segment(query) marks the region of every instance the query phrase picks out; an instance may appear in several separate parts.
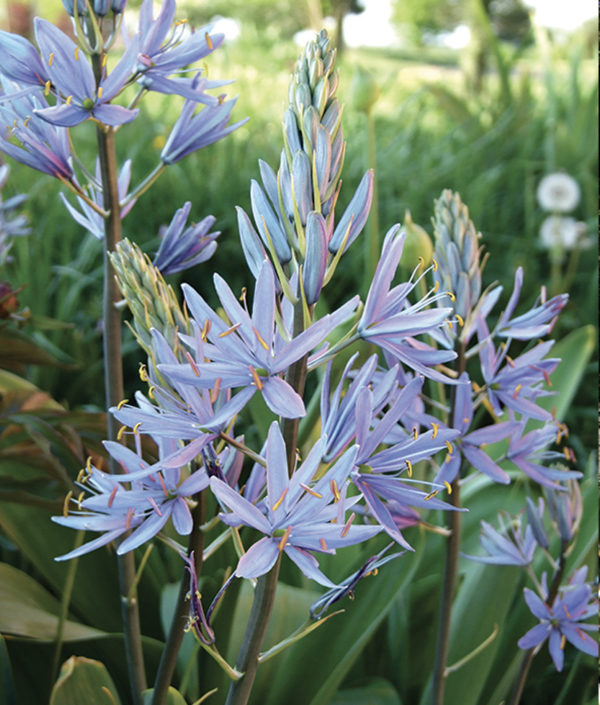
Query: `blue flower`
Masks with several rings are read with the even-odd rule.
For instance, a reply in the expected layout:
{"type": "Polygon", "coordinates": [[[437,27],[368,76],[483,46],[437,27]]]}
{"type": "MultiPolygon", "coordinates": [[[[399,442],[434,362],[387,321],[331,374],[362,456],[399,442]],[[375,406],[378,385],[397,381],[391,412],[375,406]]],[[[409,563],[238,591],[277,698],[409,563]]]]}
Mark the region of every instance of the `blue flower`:
{"type": "Polygon", "coordinates": [[[386,547],[366,561],[361,568],[339,583],[339,585],[331,589],[313,603],[310,607],[310,614],[313,619],[320,619],[328,608],[333,604],[346,596],[353,599],[354,595],[354,589],[360,580],[364,577],[371,575],[376,575],[379,568],[385,564],[398,557],[402,556],[404,552],[399,552],[384,556],[385,554],[393,544],[389,543],[386,547]]]}
{"type": "Polygon", "coordinates": [[[521,429],[517,421],[507,421],[487,426],[468,432],[473,418],[473,405],[472,392],[467,373],[462,373],[455,391],[455,401],[453,423],[453,427],[461,433],[454,446],[459,452],[454,453],[446,459],[436,477],[435,482],[453,482],[459,472],[462,462],[462,457],[475,468],[497,482],[504,484],[509,484],[510,478],[497,462],[493,461],[483,449],[486,445],[495,443],[511,436],[521,429]]]}
{"type": "Polygon", "coordinates": [[[564,649],[567,640],[580,651],[598,658],[598,642],[585,632],[599,629],[597,623],[587,623],[583,620],[598,616],[597,602],[593,596],[592,588],[584,582],[588,567],[583,567],[574,574],[569,583],[556,598],[551,606],[547,604],[547,593],[541,598],[528,588],[524,589],[525,600],[530,610],[540,623],[531,629],[519,640],[518,645],[521,649],[539,648],[547,639],[549,651],[557,671],[562,671],[564,663],[564,649]]]}
{"type": "Polygon", "coordinates": [[[568,294],[558,295],[547,301],[544,289],[538,301],[528,312],[513,318],[513,314],[519,299],[523,278],[523,270],[520,266],[515,273],[514,288],[506,308],[500,317],[495,329],[497,336],[522,340],[529,340],[547,335],[551,331],[558,316],[568,301],[568,294]]]}
{"type": "Polygon", "coordinates": [[[209,232],[215,221],[213,216],[206,217],[199,224],[193,224],[185,229],[185,225],[192,205],[188,200],[184,206],[176,211],[169,225],[161,234],[162,241],[152,263],[165,275],[183,271],[208,260],[216,249],[217,245],[215,241],[221,232],[209,232]]]}
{"type": "Polygon", "coordinates": [[[357,305],[357,298],[353,299],[335,312],[320,319],[294,339],[287,331],[277,331],[275,324],[277,303],[274,277],[271,265],[265,262],[257,279],[251,316],[241,305],[225,281],[218,275],[214,276],[215,285],[221,304],[230,323],[226,323],[214,310],[209,307],[201,296],[187,285],[182,285],[188,308],[194,319],[197,336],[184,339],[195,348],[195,361],[190,356],[190,365],[159,365],[159,371],[170,379],[202,388],[212,388],[218,382],[223,389],[242,388],[241,393],[247,401],[256,391],[260,391],[266,403],[273,412],[286,418],[297,418],[305,415],[303,400],[280,375],[294,363],[323,341],[332,330],[350,316],[357,305]]]}
{"type": "Polygon", "coordinates": [[[408,297],[415,287],[419,279],[391,287],[401,256],[405,236],[396,225],[391,228],[386,235],[382,248],[381,254],[358,327],[358,333],[364,339],[377,345],[391,354],[395,360],[402,362],[412,369],[430,378],[447,383],[449,379],[430,367],[454,359],[456,355],[455,351],[435,349],[424,343],[415,339],[416,335],[427,334],[448,323],[448,317],[452,312],[451,308],[427,308],[431,303],[448,294],[431,292],[414,304],[408,303],[408,297]]]}
{"type": "Polygon", "coordinates": [[[520,421],[518,430],[511,438],[506,457],[536,482],[546,487],[558,489],[565,489],[558,483],[583,476],[580,472],[563,469],[556,467],[549,468],[541,465],[539,461],[560,460],[571,460],[571,452],[567,448],[565,454],[547,448],[560,437],[560,430],[555,423],[547,423],[544,427],[530,431],[526,435],[521,435],[526,423],[520,421]]]}
{"type": "Polygon", "coordinates": [[[149,465],[136,453],[118,443],[106,441],[105,445],[109,453],[125,471],[123,475],[108,475],[90,464],[87,468],[88,474],[80,477],[78,483],[83,491],[77,500],[69,496],[65,503],[65,512],[63,516],[55,516],[51,519],[61,525],[76,529],[102,532],[101,536],[56,559],[66,560],[82,555],[107,544],[131,530],[131,534],[118,545],[117,553],[122,554],[134,549],[153,538],[171,518],[175,530],[181,535],[188,535],[194,526],[187,500],[208,486],[209,478],[204,468],[197,470],[181,481],[180,468],[196,456],[197,452],[189,453],[189,446],[172,454],[155,465],[149,465]],[[131,483],[131,489],[126,489],[122,483],[131,483]],[[77,508],[69,512],[70,502],[77,508]],[[86,491],[92,494],[83,499],[86,491]]]}
{"type": "Polygon", "coordinates": [[[223,138],[247,122],[247,118],[232,124],[228,124],[235,100],[224,101],[214,105],[207,105],[196,113],[197,101],[187,99],[161,153],[161,160],[168,165],[175,163],[197,150],[207,146],[223,138]]]}
{"type": "Polygon", "coordinates": [[[480,321],[478,327],[478,337],[482,343],[479,352],[482,374],[486,384],[485,392],[494,412],[500,417],[506,408],[518,413],[524,417],[547,421],[551,419],[551,414],[534,402],[536,398],[551,393],[543,388],[544,382],[550,386],[550,375],[561,361],[557,358],[544,358],[554,344],[554,341],[548,341],[538,344],[526,352],[513,359],[508,354],[508,345],[502,344],[499,350],[495,349],[485,323],[480,321]]]}
{"type": "Polygon", "coordinates": [[[5,136],[0,135],[0,150],[20,163],[64,181],[73,181],[73,174],[67,129],[49,124],[36,115],[36,110],[47,105],[42,95],[20,91],[17,85],[0,76],[3,89],[7,95],[0,96],[0,122],[9,126],[5,136]],[[15,144],[11,138],[15,138],[19,144],[15,144]]]}
{"type": "Polygon", "coordinates": [[[172,30],[176,4],[174,0],[164,0],[158,16],[153,19],[153,0],[144,0],[139,15],[139,44],[136,69],[142,76],[138,82],[148,89],[168,94],[177,94],[193,101],[216,103],[218,99],[205,93],[203,89],[224,85],[224,82],[198,82],[191,78],[168,78],[168,76],[183,69],[205,57],[221,45],[224,39],[224,34],[210,34],[208,27],[197,29],[182,40],[187,24],[177,22],[172,30]]]}
{"type": "Polygon", "coordinates": [[[331,467],[315,480],[323,451],[322,440],[315,445],[302,465],[289,476],[284,442],[277,422],[273,422],[269,431],[266,449],[266,470],[267,492],[264,503],[256,506],[233,490],[229,485],[215,477],[210,480],[211,489],[219,501],[230,510],[240,522],[257,530],[265,536],[254,544],[239,560],[236,572],[237,577],[256,578],[268,572],[283,551],[310,579],[328,587],[336,586],[318,569],[318,563],[312,552],[335,553],[336,549],[369,539],[381,530],[378,526],[353,524],[350,518],[347,523],[331,521],[338,518],[340,509],[336,504],[339,500],[339,490],[345,483],[352,469],[356,453],[356,447],[351,448],[331,467]]]}
{"type": "Polygon", "coordinates": [[[25,38],[19,35],[0,30],[0,53],[2,57],[1,73],[8,78],[21,83],[41,87],[50,79],[48,68],[42,61],[36,48],[25,38]]]}
{"type": "Polygon", "coordinates": [[[105,125],[117,126],[129,122],[135,118],[139,111],[110,104],[111,100],[121,91],[133,73],[137,45],[137,41],[133,41],[110,74],[104,75],[98,86],[88,59],[81,53],[80,49],[71,39],[52,24],[40,18],[35,18],[34,24],[36,37],[42,59],[46,63],[50,83],[46,84],[48,92],[52,88],[62,102],[52,107],[37,110],[38,115],[52,124],[68,127],[74,126],[92,117],[105,125]]]}
{"type": "Polygon", "coordinates": [[[499,516],[502,531],[498,531],[486,521],[481,521],[480,545],[487,552],[488,556],[477,556],[462,554],[468,558],[475,561],[489,564],[527,566],[531,564],[537,544],[533,531],[532,526],[528,523],[524,535],[520,516],[513,518],[508,517],[508,527],[503,524],[501,515],[499,516]]]}

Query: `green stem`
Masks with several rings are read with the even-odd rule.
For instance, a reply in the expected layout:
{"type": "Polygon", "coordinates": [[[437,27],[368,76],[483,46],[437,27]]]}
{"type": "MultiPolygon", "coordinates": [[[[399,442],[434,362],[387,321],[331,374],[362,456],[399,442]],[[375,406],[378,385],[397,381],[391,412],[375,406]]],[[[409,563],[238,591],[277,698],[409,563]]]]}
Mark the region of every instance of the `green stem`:
{"type": "MultiPolygon", "coordinates": [[[[187,568],[184,568],[170,631],[162,654],[154,686],[152,705],[161,705],[165,703],[175,668],[189,614],[187,568]]],[[[205,494],[203,491],[197,498],[197,503],[192,513],[194,527],[190,536],[188,550],[188,557],[194,552],[194,565],[197,575],[201,572],[203,559],[204,539],[204,533],[200,528],[204,521],[205,503],[205,494]]]]}
{"type": "MultiPolygon", "coordinates": [[[[523,658],[508,705],[519,705],[531,664],[536,653],[536,647],[530,649],[524,654],[523,658]]],[[[561,544],[561,551],[558,568],[554,576],[545,604],[551,608],[556,599],[565,570],[566,564],[566,556],[568,548],[568,541],[563,540],[561,544]]]]}
{"type": "MultiPolygon", "coordinates": [[[[55,649],[52,667],[51,683],[54,684],[58,675],[58,670],[64,634],[64,627],[68,616],[68,612],[79,559],[76,558],[69,562],[67,573],[63,587],[59,617],[55,642],[55,649]]],[[[79,530],[76,536],[74,548],[78,548],[84,541],[85,531],[79,530]]]]}
{"type": "MultiPolygon", "coordinates": [[[[440,604],[440,612],[433,677],[433,705],[443,705],[449,648],[451,619],[451,615],[457,576],[461,526],[461,511],[451,511],[449,519],[450,534],[446,546],[446,554],[440,604]]],[[[460,469],[451,485],[450,503],[460,509],[460,469]]],[[[466,369],[465,347],[463,343],[459,352],[457,360],[458,376],[466,369]]],[[[453,418],[457,390],[453,389],[450,419],[453,418]]]]}
{"type": "MultiPolygon", "coordinates": [[[[109,256],[121,239],[121,223],[118,190],[118,173],[113,128],[98,125],[97,138],[104,204],[107,215],[105,220],[103,319],[103,341],[106,408],[117,405],[124,398],[121,344],[121,323],[119,310],[114,306],[121,298],[109,256]]],[[[135,563],[133,551],[118,558],[119,584],[125,647],[132,696],[134,705],[141,705],[141,692],[147,688],[143,657],[139,612],[136,592],[131,590],[135,580],[135,563]]],[[[117,441],[118,424],[115,418],[107,413],[107,432],[109,441],[117,441]]],[[[94,73],[98,82],[102,72],[102,55],[94,55],[93,60],[94,73]]],[[[119,473],[118,464],[110,457],[108,470],[114,474],[119,473]]]]}

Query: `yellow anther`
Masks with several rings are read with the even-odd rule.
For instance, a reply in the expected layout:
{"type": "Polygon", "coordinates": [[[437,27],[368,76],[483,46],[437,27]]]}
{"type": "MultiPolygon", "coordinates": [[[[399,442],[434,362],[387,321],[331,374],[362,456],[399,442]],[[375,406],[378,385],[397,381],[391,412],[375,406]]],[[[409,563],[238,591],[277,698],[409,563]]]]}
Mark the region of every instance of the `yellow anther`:
{"type": "Polygon", "coordinates": [[[99,100],[102,98],[103,90],[103,86],[99,86],[97,92],[97,96],[99,100]]]}
{"type": "Polygon", "coordinates": [[[221,333],[220,333],[218,337],[221,338],[225,337],[236,331],[241,325],[240,321],[227,329],[221,333]]]}
{"type": "Polygon", "coordinates": [[[210,319],[206,319],[203,326],[201,333],[201,337],[203,341],[207,341],[207,336],[210,331],[211,327],[211,321],[210,319]]]}
{"type": "Polygon", "coordinates": [[[72,497],[73,493],[72,491],[69,491],[65,497],[65,499],[63,505],[63,516],[67,518],[68,514],[69,503],[72,497]]]}
{"type": "Polygon", "coordinates": [[[488,444],[485,442],[481,442],[479,446],[482,450],[486,448],[488,444]]]}
{"type": "Polygon", "coordinates": [[[448,492],[448,494],[452,494],[452,489],[451,485],[448,481],[444,481],[444,484],[448,492]]]}
{"type": "Polygon", "coordinates": [[[82,509],[81,503],[84,496],[85,496],[85,492],[83,490],[78,496],[76,502],[77,500],[77,505],[80,512],[82,509]]]}
{"type": "Polygon", "coordinates": [[[436,489],[424,497],[425,500],[429,500],[433,498],[437,495],[439,491],[436,489]]]}
{"type": "Polygon", "coordinates": [[[124,425],[122,426],[121,426],[117,434],[117,441],[121,441],[124,434],[128,426],[124,425]]]}
{"type": "Polygon", "coordinates": [[[80,483],[84,481],[85,470],[82,467],[79,472],[77,476],[76,481],[78,483],[80,483]]]}
{"type": "Polygon", "coordinates": [[[253,326],[253,331],[255,334],[259,342],[266,351],[270,351],[270,349],[268,345],[264,339],[263,339],[258,330],[254,327],[253,326]]]}
{"type": "Polygon", "coordinates": [[[432,263],[433,269],[434,272],[438,270],[438,264],[436,260],[434,259],[432,259],[432,263]]]}
{"type": "Polygon", "coordinates": [[[54,59],[54,52],[51,52],[49,56],[48,64],[50,68],[52,66],[54,59]]]}
{"type": "Polygon", "coordinates": [[[421,269],[425,266],[425,261],[423,257],[421,256],[418,257],[419,265],[418,264],[420,270],[421,269]]]}
{"type": "Polygon", "coordinates": [[[212,52],[213,48],[213,43],[210,36],[208,32],[205,33],[205,39],[208,47],[212,52]]]}
{"type": "Polygon", "coordinates": [[[326,542],[324,538],[321,538],[319,541],[321,548],[323,551],[327,551],[328,549],[327,543],[326,542]]]}
{"type": "Polygon", "coordinates": [[[50,80],[47,80],[44,85],[45,89],[44,90],[44,95],[47,96],[48,96],[50,92],[51,82],[50,80]]]}
{"type": "Polygon", "coordinates": [[[515,388],[512,397],[515,398],[517,397],[519,393],[522,388],[522,384],[518,384],[515,388]]]}
{"type": "Polygon", "coordinates": [[[341,497],[335,479],[334,479],[330,481],[330,486],[334,499],[335,503],[336,502],[340,501],[341,497]]]}
{"type": "Polygon", "coordinates": [[[412,464],[410,460],[405,460],[408,470],[408,476],[411,477],[412,477],[413,472],[413,468],[412,464]]]}
{"type": "Polygon", "coordinates": [[[148,394],[152,399],[156,398],[154,396],[154,392],[156,388],[156,386],[155,385],[151,385],[148,390],[148,394]]]}
{"type": "Polygon", "coordinates": [[[446,439],[445,444],[448,450],[449,454],[452,454],[453,452],[453,447],[449,440],[447,440],[446,439]]]}
{"type": "Polygon", "coordinates": [[[72,101],[73,96],[71,95],[69,95],[66,100],[66,105],[70,105],[72,101]]]}
{"type": "Polygon", "coordinates": [[[245,302],[246,297],[247,293],[247,289],[246,287],[242,287],[241,294],[239,298],[240,301],[245,302]]]}
{"type": "Polygon", "coordinates": [[[111,508],[114,502],[115,497],[118,490],[118,485],[115,485],[112,490],[108,500],[107,507],[111,508]]]}
{"type": "Polygon", "coordinates": [[[188,19],[184,18],[177,21],[176,20],[175,26],[180,26],[188,23],[188,19]]]}
{"type": "Polygon", "coordinates": [[[450,299],[453,304],[456,300],[456,298],[455,296],[452,292],[448,291],[446,294],[450,299]]]}
{"type": "Polygon", "coordinates": [[[436,293],[438,291],[439,287],[439,281],[436,281],[432,290],[433,293],[436,293]]]}
{"type": "Polygon", "coordinates": [[[101,63],[101,67],[104,68],[105,68],[108,60],[108,56],[106,53],[102,56],[101,63]]]}
{"type": "Polygon", "coordinates": [[[140,428],[142,424],[141,420],[140,422],[136,423],[134,427],[133,428],[133,433],[136,435],[138,435],[139,428],[140,428]]]}
{"type": "Polygon", "coordinates": [[[88,456],[87,460],[86,461],[86,468],[89,474],[91,474],[92,473],[91,456],[88,456]]]}
{"type": "Polygon", "coordinates": [[[346,536],[356,516],[354,512],[353,511],[348,520],[344,526],[340,535],[342,539],[346,536]]]}
{"type": "Polygon", "coordinates": [[[456,314],[456,318],[460,326],[460,327],[464,327],[464,320],[457,312],[456,314]]]}
{"type": "Polygon", "coordinates": [[[75,60],[79,61],[79,56],[80,48],[78,45],[76,48],[75,46],[74,54],[75,60]]]}
{"type": "Polygon", "coordinates": [[[261,380],[256,371],[252,365],[249,365],[249,369],[255,384],[260,392],[263,388],[263,384],[261,380]]]}
{"type": "Polygon", "coordinates": [[[117,406],[117,410],[119,410],[130,400],[126,399],[122,399],[117,406]]]}
{"type": "Polygon", "coordinates": [[[446,463],[449,463],[451,461],[452,457],[452,455],[451,454],[447,454],[445,460],[446,463]]]}
{"type": "Polygon", "coordinates": [[[281,505],[288,491],[288,488],[286,487],[279,498],[272,507],[272,511],[276,511],[281,505]]]}
{"type": "Polygon", "coordinates": [[[139,366],[139,376],[141,380],[142,381],[147,382],[148,380],[148,375],[146,366],[144,363],[140,363],[139,366]]]}
{"type": "Polygon", "coordinates": [[[432,427],[433,431],[432,435],[432,439],[435,439],[437,436],[439,428],[439,424],[432,422],[432,427]]]}
{"type": "Polygon", "coordinates": [[[32,118],[29,116],[27,116],[24,121],[23,124],[24,127],[27,128],[29,123],[30,122],[32,118]]]}
{"type": "Polygon", "coordinates": [[[290,524],[286,530],[280,541],[278,545],[278,549],[280,552],[284,549],[289,537],[292,530],[292,526],[290,524]]]}
{"type": "Polygon", "coordinates": [[[448,319],[447,320],[448,325],[450,329],[451,330],[454,328],[452,320],[448,319]]]}
{"type": "Polygon", "coordinates": [[[225,98],[225,94],[222,94],[218,96],[218,104],[221,105],[224,103],[225,98]]]}
{"type": "Polygon", "coordinates": [[[566,637],[563,633],[561,636],[560,646],[561,650],[564,650],[566,643],[566,637]]]}
{"type": "Polygon", "coordinates": [[[318,498],[322,498],[322,495],[303,483],[299,483],[302,488],[307,492],[313,496],[318,498]]]}

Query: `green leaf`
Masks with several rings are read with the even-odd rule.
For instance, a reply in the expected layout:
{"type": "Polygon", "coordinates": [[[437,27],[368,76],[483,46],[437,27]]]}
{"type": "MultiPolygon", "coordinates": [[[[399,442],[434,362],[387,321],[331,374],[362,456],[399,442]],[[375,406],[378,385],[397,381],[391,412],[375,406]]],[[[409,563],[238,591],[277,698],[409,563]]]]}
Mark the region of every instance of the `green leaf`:
{"type": "Polygon", "coordinates": [[[52,690],[49,705],[100,705],[120,705],[120,700],[112,678],[103,663],[83,657],[72,656],[63,664],[59,677],[52,690]]]}
{"type": "MultiPolygon", "coordinates": [[[[59,602],[31,577],[10,565],[0,563],[0,633],[35,638],[41,640],[53,641],[56,637],[60,607],[59,602]]],[[[104,635],[101,631],[67,620],[64,625],[63,640],[68,641],[93,638],[104,635]]]]}
{"type": "MultiPolygon", "coordinates": [[[[519,568],[511,566],[491,566],[480,564],[468,563],[466,574],[452,609],[452,615],[448,667],[452,665],[469,654],[490,637],[496,626],[501,629],[507,618],[517,590],[519,586],[519,568]]],[[[476,705],[489,673],[494,664],[494,659],[499,643],[498,637],[460,669],[448,675],[446,682],[446,702],[464,705],[476,705]]]]}
{"type": "Polygon", "coordinates": [[[328,705],[402,705],[398,694],[393,685],[383,678],[374,678],[368,685],[358,688],[339,690],[328,705]]]}
{"type": "MultiPolygon", "coordinates": [[[[167,696],[165,701],[165,705],[187,705],[186,701],[182,695],[174,687],[170,686],[168,690],[167,696]]],[[[151,705],[154,689],[146,689],[142,694],[143,705],[151,705]]]]}
{"type": "Polygon", "coordinates": [[[0,366],[7,368],[15,368],[20,369],[26,364],[55,365],[61,364],[57,359],[46,351],[38,344],[17,331],[11,330],[10,335],[4,334],[0,334],[0,366]]]}
{"type": "MultiPolygon", "coordinates": [[[[61,594],[69,567],[63,562],[56,562],[54,558],[73,549],[75,534],[72,530],[54,524],[50,519],[51,513],[40,508],[34,508],[7,502],[0,502],[0,529],[13,543],[17,545],[23,554],[40,572],[56,594],[61,594]]],[[[101,549],[92,554],[81,556],[71,603],[73,612],[97,628],[110,632],[118,632],[121,627],[118,593],[118,583],[115,556],[109,554],[108,549],[101,549]],[[88,609],[93,599],[94,610],[88,609]]],[[[93,538],[94,534],[90,534],[85,537],[93,538]]]]}
{"type": "Polygon", "coordinates": [[[15,695],[11,664],[4,637],[0,634],[0,705],[16,705],[16,699],[15,695]]]}
{"type": "MultiPolygon", "coordinates": [[[[346,674],[389,611],[396,596],[410,580],[419,563],[422,552],[420,545],[415,554],[406,555],[385,566],[378,575],[365,578],[356,586],[356,600],[344,599],[335,605],[346,612],[336,617],[268,663],[276,665],[276,669],[269,680],[268,688],[262,699],[255,699],[254,702],[266,705],[278,705],[288,699],[290,693],[294,694],[295,702],[313,705],[328,705],[346,674]]],[[[360,567],[356,565],[347,567],[347,574],[360,567]]],[[[362,553],[360,564],[372,553],[362,553]]]]}
{"type": "Polygon", "coordinates": [[[563,419],[574,397],[581,382],[587,364],[595,347],[596,332],[594,326],[587,325],[570,333],[553,347],[550,354],[553,357],[559,357],[562,361],[553,373],[551,378],[553,395],[536,400],[539,405],[549,411],[555,406],[557,419],[563,419]]]}

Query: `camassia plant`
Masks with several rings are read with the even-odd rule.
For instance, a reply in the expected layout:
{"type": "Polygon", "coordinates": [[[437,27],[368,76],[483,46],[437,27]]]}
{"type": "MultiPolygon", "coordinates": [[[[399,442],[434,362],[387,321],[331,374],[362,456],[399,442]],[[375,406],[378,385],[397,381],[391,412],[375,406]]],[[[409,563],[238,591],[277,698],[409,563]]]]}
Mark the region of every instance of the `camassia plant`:
{"type": "MultiPolygon", "coordinates": [[[[165,0],[155,18],[152,0],[143,0],[137,29],[124,31],[125,52],[114,62],[111,53],[126,2],[64,2],[73,19],[76,43],[46,21],[35,20],[36,43],[2,32],[2,118],[11,127],[0,140],[0,149],[13,158],[61,180],[77,199],[77,207],[64,199],[74,219],[103,242],[105,261],[104,324],[107,404],[109,411],[106,467],[91,458],[75,480],[55,523],[93,534],[57,560],[66,561],[116,544],[131,699],[154,704],[185,702],[172,685],[185,631],[189,631],[230,680],[226,693],[203,681],[204,694],[228,705],[248,703],[261,664],[323,626],[364,578],[397,559],[408,564],[416,548],[407,536],[413,526],[448,536],[431,696],[433,705],[444,703],[453,595],[457,580],[463,486],[478,474],[505,486],[521,472],[520,486],[547,492],[547,504],[529,499],[525,534],[511,522],[512,539],[485,524],[482,541],[493,562],[529,565],[536,546],[550,555],[553,574],[525,591],[525,601],[539,622],[514,647],[528,650],[511,701],[517,704],[531,661],[547,638],[554,665],[561,670],[566,641],[587,654],[597,654],[597,644],[589,635],[593,596],[582,566],[567,573],[564,561],[577,530],[577,472],[572,450],[553,450],[568,431],[543,404],[557,364],[548,335],[569,297],[541,295],[530,309],[519,303],[524,271],[516,271],[513,292],[501,313],[495,313],[503,287],[482,287],[482,240],[458,195],[446,190],[435,204],[433,260],[420,258],[407,282],[396,280],[406,234],[398,223],[387,231],[365,301],[355,294],[333,311],[326,305],[327,286],[335,284],[335,270],[366,224],[373,193],[373,172],[367,171],[345,210],[336,212],[345,148],[334,51],[324,31],[306,46],[291,77],[279,165],[259,162],[260,179],[250,185],[251,214],[237,208],[241,253],[248,266],[249,288],[235,293],[219,274],[214,274],[214,304],[184,283],[181,301],[163,276],[206,262],[216,247],[213,218],[185,227],[192,205],[186,202],[174,215],[153,261],[133,242],[121,238],[121,219],[169,165],[225,136],[242,123],[228,123],[234,102],[207,92],[222,85],[192,66],[218,48],[224,38],[206,28],[190,32],[185,23],[173,23],[176,0],[165,0]],[[146,559],[135,572],[134,551],[151,541],[175,555],[180,567],[180,588],[152,688],[148,689],[135,588],[146,559]],[[114,136],[141,118],[137,105],[151,91],[181,96],[185,102],[153,172],[129,191],[131,163],[116,164],[114,136]],[[297,572],[323,589],[296,630],[267,650],[263,645],[281,579],[297,572]],[[148,360],[139,368],[147,393],[137,392],[134,404],[123,398],[118,301],[124,299],[132,313],[131,327],[148,360]],[[245,580],[253,595],[240,643],[234,644],[216,613],[245,580]],[[74,150],[71,129],[91,119],[99,136],[97,169],[82,164],[74,150]],[[558,559],[552,558],[542,516],[546,505],[562,541],[558,559]],[[210,568],[218,555],[226,568],[210,601],[199,589],[214,582],[210,568]],[[344,557],[362,543],[366,557],[350,572],[344,557]],[[448,528],[424,520],[435,509],[448,528]],[[126,107],[117,101],[132,92],[126,107]]],[[[111,685],[89,697],[119,697],[111,685]]],[[[56,704],[65,693],[66,675],[53,692],[56,704]]],[[[375,580],[386,582],[386,568],[375,580]]]]}

